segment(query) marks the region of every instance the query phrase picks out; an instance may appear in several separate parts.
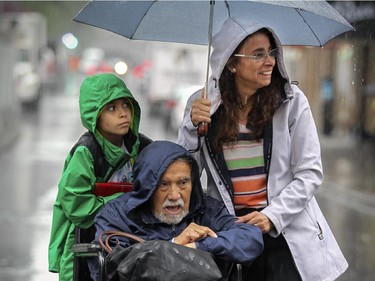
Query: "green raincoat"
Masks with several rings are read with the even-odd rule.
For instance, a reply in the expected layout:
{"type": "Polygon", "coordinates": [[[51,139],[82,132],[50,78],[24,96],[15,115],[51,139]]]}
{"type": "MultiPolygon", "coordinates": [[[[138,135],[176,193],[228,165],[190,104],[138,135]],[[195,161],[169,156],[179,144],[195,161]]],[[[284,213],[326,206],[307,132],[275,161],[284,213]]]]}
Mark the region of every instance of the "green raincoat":
{"type": "MultiPolygon", "coordinates": [[[[103,151],[105,160],[111,165],[103,178],[97,178],[94,171],[94,159],[89,149],[85,146],[78,146],[73,153],[68,155],[65,161],[62,175],[58,187],[57,197],[53,207],[53,217],[48,256],[49,260],[49,271],[59,273],[59,281],[73,281],[73,262],[74,258],[71,248],[75,241],[75,227],[86,229],[92,226],[95,215],[102,206],[111,199],[118,197],[120,193],[105,197],[95,196],[92,192],[95,182],[106,182],[115,170],[121,167],[128,161],[132,161],[137,157],[140,147],[141,138],[138,131],[140,119],[140,107],[123,81],[112,74],[98,74],[85,79],[81,86],[79,103],[81,119],[83,126],[92,132],[103,151]],[[125,153],[123,149],[114,145],[104,138],[96,129],[97,120],[102,108],[109,102],[121,98],[127,98],[131,101],[132,109],[132,121],[129,132],[124,138],[124,142],[130,154],[125,153]]],[[[146,145],[150,142],[147,138],[146,145]]]]}

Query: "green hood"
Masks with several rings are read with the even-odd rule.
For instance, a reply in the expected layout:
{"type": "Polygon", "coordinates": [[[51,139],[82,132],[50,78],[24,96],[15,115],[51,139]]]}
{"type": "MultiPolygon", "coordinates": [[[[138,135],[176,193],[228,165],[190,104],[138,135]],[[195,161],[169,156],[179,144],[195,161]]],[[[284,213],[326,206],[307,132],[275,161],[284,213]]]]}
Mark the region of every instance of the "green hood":
{"type": "MultiPolygon", "coordinates": [[[[139,133],[138,133],[141,114],[139,104],[134,98],[132,94],[123,81],[115,75],[107,73],[109,74],[97,74],[86,78],[81,85],[79,102],[81,121],[84,127],[93,133],[104,151],[107,158],[113,159],[113,154],[118,155],[119,148],[115,146],[105,139],[96,129],[97,120],[102,109],[106,104],[116,99],[122,98],[126,98],[130,100],[132,107],[132,122],[130,126],[130,134],[132,134],[136,137],[136,141],[132,148],[132,151],[129,151],[132,158],[136,159],[139,143],[139,133]]],[[[116,164],[111,161],[112,164],[116,164]]],[[[118,159],[114,161],[117,162],[118,159]]]]}

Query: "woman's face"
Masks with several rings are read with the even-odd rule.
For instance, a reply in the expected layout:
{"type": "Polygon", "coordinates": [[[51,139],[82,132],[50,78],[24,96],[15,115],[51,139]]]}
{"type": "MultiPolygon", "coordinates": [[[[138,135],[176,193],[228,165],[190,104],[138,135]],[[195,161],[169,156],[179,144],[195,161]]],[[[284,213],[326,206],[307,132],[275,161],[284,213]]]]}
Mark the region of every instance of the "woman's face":
{"type": "MultiPolygon", "coordinates": [[[[241,95],[252,95],[260,88],[267,86],[271,83],[272,72],[275,65],[275,58],[269,55],[263,60],[257,60],[252,58],[238,57],[238,62],[229,69],[234,75],[235,82],[237,89],[241,95]]],[[[260,53],[269,53],[272,49],[272,47],[268,36],[264,33],[258,32],[248,37],[243,45],[237,53],[240,54],[253,56],[260,53]]]]}

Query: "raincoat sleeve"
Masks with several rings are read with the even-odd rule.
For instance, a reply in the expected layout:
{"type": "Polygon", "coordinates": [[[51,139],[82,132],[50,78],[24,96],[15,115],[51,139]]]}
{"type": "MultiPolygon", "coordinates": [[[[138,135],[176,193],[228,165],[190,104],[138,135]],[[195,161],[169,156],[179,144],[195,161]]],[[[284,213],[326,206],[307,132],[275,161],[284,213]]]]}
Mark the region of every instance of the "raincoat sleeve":
{"type": "Polygon", "coordinates": [[[93,158],[89,150],[83,146],[79,146],[76,150],[70,160],[66,162],[64,171],[59,183],[58,199],[67,218],[76,226],[82,228],[89,228],[93,223],[94,218],[97,212],[105,203],[114,198],[118,197],[122,193],[117,193],[107,197],[95,196],[92,192],[96,179],[94,172],[93,158]]]}
{"type": "MultiPolygon", "coordinates": [[[[132,233],[132,232],[129,226],[131,220],[126,220],[127,216],[122,206],[126,206],[127,197],[126,193],[116,200],[113,200],[109,202],[99,211],[94,220],[95,228],[96,228],[95,241],[99,241],[99,235],[104,231],[110,230],[123,232],[132,233]],[[125,222],[128,221],[128,223],[125,222]]],[[[125,238],[116,236],[113,240],[115,240],[114,245],[118,242],[124,247],[126,247],[132,244],[132,242],[125,238]]]]}
{"type": "MultiPolygon", "coordinates": [[[[197,128],[192,123],[190,115],[191,114],[192,104],[195,99],[199,98],[201,94],[201,89],[189,97],[185,108],[184,115],[182,122],[180,125],[178,135],[177,143],[183,147],[188,150],[196,150],[198,146],[198,139],[197,128]]],[[[205,166],[204,161],[204,157],[201,157],[201,149],[192,154],[199,166],[200,175],[205,166]]]]}
{"type": "MultiPolygon", "coordinates": [[[[312,114],[307,99],[301,91],[297,90],[294,99],[290,101],[290,105],[288,109],[288,132],[282,133],[287,136],[289,144],[286,150],[290,150],[290,163],[278,164],[271,167],[271,171],[274,167],[273,173],[282,174],[281,169],[284,169],[284,175],[289,172],[289,176],[283,176],[291,179],[285,184],[281,183],[286,179],[279,178],[274,180],[271,173],[269,181],[276,186],[275,188],[279,194],[271,198],[270,203],[262,212],[273,222],[274,228],[268,233],[272,236],[278,236],[282,231],[286,227],[304,210],[317,191],[323,180],[320,145],[316,128],[312,114]],[[284,167],[289,167],[287,172],[284,167]]],[[[273,151],[272,161],[283,161],[283,156],[278,152],[273,151]],[[276,157],[274,153],[279,153],[276,157]]],[[[282,136],[275,136],[279,132],[274,132],[274,137],[277,137],[281,142],[282,136]]]]}
{"type": "Polygon", "coordinates": [[[197,128],[192,123],[190,114],[191,114],[192,105],[195,99],[199,98],[201,93],[201,89],[189,97],[184,112],[184,116],[179,128],[177,143],[184,147],[184,148],[188,150],[192,150],[196,149],[198,145],[198,141],[197,128]]]}
{"type": "Polygon", "coordinates": [[[250,262],[256,259],[260,255],[263,250],[263,239],[261,231],[259,228],[248,224],[236,222],[237,218],[229,213],[223,204],[207,201],[211,206],[220,205],[221,207],[219,211],[214,214],[208,211],[208,217],[210,217],[208,226],[215,231],[218,237],[217,238],[207,237],[197,242],[196,243],[198,249],[209,252],[219,259],[232,263],[239,263],[250,262]]]}

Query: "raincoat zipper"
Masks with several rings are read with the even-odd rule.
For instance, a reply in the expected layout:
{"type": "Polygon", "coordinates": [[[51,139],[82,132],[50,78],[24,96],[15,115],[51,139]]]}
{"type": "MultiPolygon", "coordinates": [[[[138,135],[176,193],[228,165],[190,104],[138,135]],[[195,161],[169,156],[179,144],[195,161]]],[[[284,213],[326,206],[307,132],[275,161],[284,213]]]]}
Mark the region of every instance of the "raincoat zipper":
{"type": "Polygon", "coordinates": [[[321,240],[325,239],[324,238],[322,229],[318,221],[316,221],[317,225],[319,229],[318,239],[319,238],[321,240]]]}

